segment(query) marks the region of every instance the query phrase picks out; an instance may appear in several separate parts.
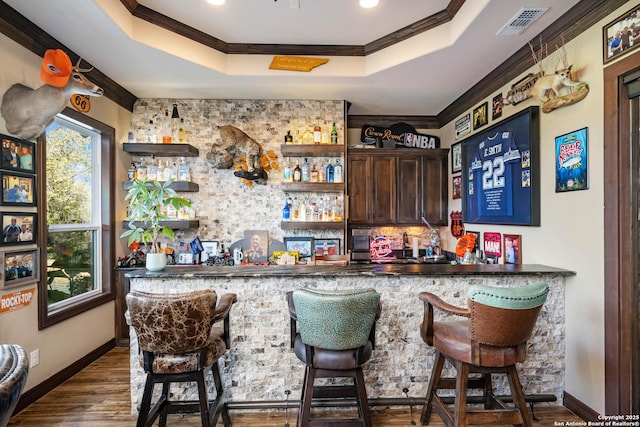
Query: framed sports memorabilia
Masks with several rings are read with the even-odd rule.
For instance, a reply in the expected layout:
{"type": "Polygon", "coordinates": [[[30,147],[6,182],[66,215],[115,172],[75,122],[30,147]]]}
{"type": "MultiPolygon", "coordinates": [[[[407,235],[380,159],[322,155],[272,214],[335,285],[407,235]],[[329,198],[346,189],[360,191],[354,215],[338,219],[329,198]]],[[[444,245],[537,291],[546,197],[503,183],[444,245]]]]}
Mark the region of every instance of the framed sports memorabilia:
{"type": "Polygon", "coordinates": [[[532,106],[462,141],[462,210],[464,223],[475,223],[536,226],[540,226],[539,149],[539,107],[532,106]]]}

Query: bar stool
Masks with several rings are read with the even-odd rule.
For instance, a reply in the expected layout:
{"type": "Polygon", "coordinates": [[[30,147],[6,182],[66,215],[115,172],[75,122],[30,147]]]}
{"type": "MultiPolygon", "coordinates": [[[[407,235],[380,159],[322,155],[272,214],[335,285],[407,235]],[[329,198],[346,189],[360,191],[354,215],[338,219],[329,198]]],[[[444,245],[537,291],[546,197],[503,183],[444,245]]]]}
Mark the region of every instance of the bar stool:
{"type": "Polygon", "coordinates": [[[420,293],[419,297],[424,303],[424,319],[420,329],[424,342],[436,348],[436,356],[421,417],[422,424],[429,424],[432,408],[436,409],[446,426],[489,425],[509,424],[531,426],[531,418],[527,410],[521,385],[517,374],[516,363],[524,362],[526,354],[526,342],[530,337],[549,290],[548,285],[543,282],[515,288],[498,288],[478,285],[470,286],[467,293],[467,308],[454,306],[427,292],[420,293]],[[514,408],[509,407],[493,394],[491,373],[506,374],[510,386],[514,408]],[[484,409],[467,409],[467,389],[482,389],[484,409]],[[450,412],[437,392],[441,389],[455,389],[454,409],[450,412]],[[433,322],[434,307],[464,319],[433,322]],[[456,378],[441,378],[445,359],[456,368],[456,378]],[[473,373],[482,374],[477,378],[468,378],[473,373]]]}
{"type": "Polygon", "coordinates": [[[374,347],[375,325],[381,310],[379,294],[373,289],[340,291],[324,291],[305,289],[299,289],[286,293],[291,321],[291,345],[296,355],[306,366],[301,397],[301,407],[298,413],[298,426],[303,427],[310,425],[335,425],[354,424],[371,427],[371,418],[362,369],[362,365],[370,359],[374,347]],[[324,419],[312,418],[311,407],[313,398],[355,398],[359,416],[354,419],[324,419]],[[314,386],[315,378],[337,378],[339,377],[353,378],[354,385],[336,385],[314,386]]]}
{"type": "Polygon", "coordinates": [[[168,413],[200,412],[202,427],[214,426],[221,414],[225,427],[231,426],[231,423],[223,393],[223,387],[219,371],[218,360],[230,345],[229,312],[236,299],[236,294],[224,294],[217,305],[217,293],[211,289],[186,293],[168,294],[159,294],[133,291],[126,296],[130,324],[136,332],[140,354],[139,361],[147,375],[137,423],[137,427],[151,426],[160,415],[160,426],[165,426],[168,413]],[[199,401],[170,401],[169,389],[172,382],[197,382],[199,401]],[[216,391],[216,399],[210,405],[207,395],[204,372],[206,368],[211,368],[216,391]],[[162,383],[162,392],[156,403],[151,407],[154,385],[162,383]],[[214,328],[213,324],[223,320],[223,328],[214,328]]]}
{"type": "Polygon", "coordinates": [[[13,344],[0,344],[0,427],[5,427],[8,423],[15,408],[18,402],[23,389],[27,381],[29,367],[28,359],[25,351],[21,346],[13,344]]]}

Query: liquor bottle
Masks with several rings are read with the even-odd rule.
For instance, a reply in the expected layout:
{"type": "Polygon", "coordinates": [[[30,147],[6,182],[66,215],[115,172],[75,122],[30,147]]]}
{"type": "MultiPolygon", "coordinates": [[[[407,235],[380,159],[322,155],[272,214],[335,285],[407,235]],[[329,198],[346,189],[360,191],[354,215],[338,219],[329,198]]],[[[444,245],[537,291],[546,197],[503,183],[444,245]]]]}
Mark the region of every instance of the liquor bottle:
{"type": "Polygon", "coordinates": [[[340,163],[340,159],[336,159],[336,163],[334,167],[334,181],[335,183],[339,183],[343,182],[343,168],[341,164],[340,163]]]}
{"type": "Polygon", "coordinates": [[[307,208],[305,204],[305,200],[303,198],[300,202],[299,213],[299,220],[302,221],[307,221],[307,208]]]}
{"type": "Polygon", "coordinates": [[[327,200],[323,203],[322,210],[322,221],[332,221],[331,214],[331,207],[329,199],[327,197],[327,200]]]}
{"type": "Polygon", "coordinates": [[[174,161],[172,164],[171,171],[172,169],[172,175],[173,179],[178,180],[178,173],[179,169],[177,163],[174,161]]]}
{"type": "Polygon", "coordinates": [[[293,172],[293,181],[296,182],[301,182],[302,174],[301,169],[299,163],[299,159],[293,172]]]}
{"type": "Polygon", "coordinates": [[[303,164],[301,168],[301,178],[302,182],[309,182],[310,180],[310,169],[309,164],[306,157],[304,160],[303,164]]]}
{"type": "Polygon", "coordinates": [[[136,179],[137,175],[136,167],[135,162],[132,161],[129,168],[127,172],[127,177],[129,181],[132,181],[136,179]]]}
{"type": "Polygon", "coordinates": [[[162,143],[165,144],[171,144],[172,142],[171,131],[171,123],[169,115],[168,110],[165,110],[165,115],[162,128],[162,143]]]}
{"type": "Polygon", "coordinates": [[[286,182],[290,182],[293,180],[291,167],[290,165],[289,158],[286,158],[285,163],[283,170],[283,181],[286,182]]]}
{"type": "Polygon", "coordinates": [[[144,157],[141,157],[137,169],[137,175],[138,179],[143,180],[143,181],[147,179],[147,170],[146,166],[144,162],[144,157]]]}
{"type": "Polygon", "coordinates": [[[312,165],[310,172],[310,177],[309,181],[317,183],[318,181],[318,171],[315,166],[315,165],[316,164],[312,165]]]}
{"type": "Polygon", "coordinates": [[[316,144],[320,144],[321,142],[321,128],[319,124],[318,124],[314,127],[313,138],[313,143],[316,144]]]}
{"type": "Polygon", "coordinates": [[[177,143],[179,140],[180,116],[179,118],[178,108],[176,103],[173,104],[171,119],[171,131],[172,143],[177,143]]]}
{"type": "Polygon", "coordinates": [[[320,167],[320,168],[318,171],[318,182],[322,182],[320,183],[326,182],[326,179],[325,172],[324,168],[320,167]]]}
{"type": "Polygon", "coordinates": [[[162,180],[164,181],[168,181],[175,178],[177,174],[174,174],[174,171],[170,164],[169,165],[168,161],[163,170],[163,175],[162,180]]]}
{"type": "Polygon", "coordinates": [[[337,144],[338,142],[338,134],[335,121],[333,124],[331,131],[331,144],[337,144]]]}
{"type": "Polygon", "coordinates": [[[327,166],[326,165],[326,170],[325,174],[326,182],[330,183],[334,182],[334,167],[331,162],[331,160],[329,160],[329,162],[327,166]]]}
{"type": "Polygon", "coordinates": [[[186,125],[184,122],[184,118],[180,118],[180,124],[178,132],[178,139],[179,143],[186,143],[186,136],[187,134],[186,125]]]}
{"type": "Polygon", "coordinates": [[[147,180],[152,181],[158,180],[157,179],[157,167],[155,163],[155,156],[152,155],[151,161],[147,167],[146,173],[147,177],[147,180]]]}
{"type": "Polygon", "coordinates": [[[321,196],[316,206],[317,212],[316,220],[319,221],[323,221],[323,217],[324,201],[322,197],[321,196]]]}
{"type": "Polygon", "coordinates": [[[157,143],[157,138],[155,133],[153,124],[153,120],[149,120],[149,126],[147,130],[146,137],[146,142],[149,143],[153,143],[153,144],[157,143]]]}
{"type": "Polygon", "coordinates": [[[286,136],[285,134],[284,140],[285,144],[293,144],[293,137],[290,130],[288,130],[286,136]]]}
{"type": "Polygon", "coordinates": [[[291,210],[292,220],[295,221],[299,221],[300,219],[300,212],[299,208],[300,208],[297,198],[298,197],[294,197],[291,210]]]}
{"type": "Polygon", "coordinates": [[[284,206],[283,211],[283,215],[282,217],[284,221],[289,221],[291,218],[291,208],[286,200],[284,206]]]}
{"type": "Polygon", "coordinates": [[[322,144],[329,144],[329,136],[326,130],[322,132],[321,141],[322,144]]]}
{"type": "Polygon", "coordinates": [[[161,158],[158,161],[158,165],[156,171],[156,176],[158,181],[163,181],[164,179],[164,166],[161,158]]]}
{"type": "Polygon", "coordinates": [[[190,176],[189,169],[186,163],[185,157],[181,157],[180,160],[180,164],[178,168],[178,181],[190,181],[190,176]]]}

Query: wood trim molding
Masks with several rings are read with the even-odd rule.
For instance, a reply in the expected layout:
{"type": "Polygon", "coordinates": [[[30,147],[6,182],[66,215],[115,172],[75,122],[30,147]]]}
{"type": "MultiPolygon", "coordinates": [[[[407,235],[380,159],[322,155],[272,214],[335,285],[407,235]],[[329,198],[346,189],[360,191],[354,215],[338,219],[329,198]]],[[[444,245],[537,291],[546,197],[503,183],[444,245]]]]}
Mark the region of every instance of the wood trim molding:
{"type": "Polygon", "coordinates": [[[98,359],[103,356],[109,351],[115,347],[115,339],[112,339],[107,342],[83,357],[22,394],[15,408],[13,415],[18,413],[63,383],[98,359]]]}
{"type": "Polygon", "coordinates": [[[417,129],[439,129],[440,127],[436,117],[432,116],[416,116],[372,115],[347,115],[347,128],[360,128],[365,125],[372,125],[389,126],[396,123],[403,122],[409,124],[417,129]]]}
{"type": "Polygon", "coordinates": [[[601,421],[598,418],[600,414],[570,394],[565,391],[563,394],[563,405],[572,412],[581,418],[586,421],[594,421],[592,422],[601,421]]]}
{"type": "MultiPolygon", "coordinates": [[[[637,254],[631,234],[628,230],[633,230],[632,222],[635,218],[632,209],[631,191],[633,190],[630,178],[636,175],[631,169],[630,159],[632,153],[629,141],[631,133],[630,112],[630,103],[626,96],[626,89],[622,83],[622,77],[640,68],[640,53],[636,53],[623,58],[604,69],[604,239],[604,281],[605,335],[604,339],[605,357],[605,413],[610,414],[631,414],[633,393],[631,389],[632,368],[631,351],[633,339],[633,329],[632,284],[638,283],[633,276],[633,264],[638,261],[631,256],[637,254]]],[[[639,390],[635,390],[636,399],[639,390]]]]}

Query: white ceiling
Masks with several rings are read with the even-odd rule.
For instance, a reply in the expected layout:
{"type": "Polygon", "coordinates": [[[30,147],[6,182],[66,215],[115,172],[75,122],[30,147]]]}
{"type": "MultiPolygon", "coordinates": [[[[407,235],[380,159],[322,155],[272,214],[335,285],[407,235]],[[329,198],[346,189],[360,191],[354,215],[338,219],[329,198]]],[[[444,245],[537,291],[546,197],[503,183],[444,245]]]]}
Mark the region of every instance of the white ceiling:
{"type": "MultiPolygon", "coordinates": [[[[352,103],[349,115],[436,115],[578,2],[580,0],[467,0],[452,21],[372,54],[358,57],[329,57],[329,62],[308,73],[268,69],[273,55],[228,55],[194,42],[132,16],[119,0],[3,0],[10,6],[139,98],[298,99],[344,99],[352,103]],[[499,36],[495,33],[524,7],[549,7],[548,11],[519,36],[499,36]]],[[[227,43],[322,45],[365,45],[446,8],[450,0],[381,0],[377,8],[365,10],[359,7],[356,0],[299,0],[300,9],[291,9],[290,0],[227,0],[224,6],[212,6],[204,0],[138,0],[139,4],[163,14],[227,43]]]]}

